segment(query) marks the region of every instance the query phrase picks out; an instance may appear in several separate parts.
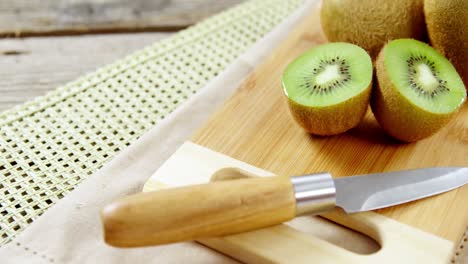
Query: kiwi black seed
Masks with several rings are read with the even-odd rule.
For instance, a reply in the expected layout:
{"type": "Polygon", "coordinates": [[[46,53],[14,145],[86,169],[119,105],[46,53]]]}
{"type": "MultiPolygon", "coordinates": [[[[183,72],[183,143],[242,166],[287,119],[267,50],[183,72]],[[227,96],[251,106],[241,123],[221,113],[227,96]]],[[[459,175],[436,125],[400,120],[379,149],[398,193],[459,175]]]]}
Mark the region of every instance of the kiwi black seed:
{"type": "Polygon", "coordinates": [[[331,135],[340,133],[356,126],[365,114],[369,100],[372,80],[372,65],[370,57],[361,47],[348,43],[329,43],[314,48],[304,53],[289,65],[282,76],[283,90],[292,114],[296,121],[310,133],[320,135],[331,135]]]}
{"type": "Polygon", "coordinates": [[[447,92],[450,90],[447,86],[447,81],[442,80],[438,75],[438,73],[435,67],[435,63],[427,58],[427,56],[417,55],[412,54],[407,61],[408,73],[409,73],[408,82],[409,86],[418,94],[425,97],[429,98],[433,98],[439,94],[443,92],[447,92]],[[433,87],[433,89],[429,89],[422,84],[416,77],[417,69],[415,68],[419,65],[426,65],[430,72],[437,82],[437,86],[433,87]]]}
{"type": "Polygon", "coordinates": [[[334,58],[326,60],[321,60],[318,66],[312,70],[311,76],[316,76],[324,71],[328,65],[337,65],[339,68],[339,72],[342,77],[332,82],[321,85],[322,84],[314,84],[311,80],[310,76],[306,76],[309,74],[305,74],[303,78],[304,82],[300,87],[306,90],[310,95],[314,95],[326,93],[330,92],[333,89],[337,89],[343,87],[347,82],[351,80],[351,77],[349,73],[349,66],[346,62],[346,60],[338,56],[334,58]]]}

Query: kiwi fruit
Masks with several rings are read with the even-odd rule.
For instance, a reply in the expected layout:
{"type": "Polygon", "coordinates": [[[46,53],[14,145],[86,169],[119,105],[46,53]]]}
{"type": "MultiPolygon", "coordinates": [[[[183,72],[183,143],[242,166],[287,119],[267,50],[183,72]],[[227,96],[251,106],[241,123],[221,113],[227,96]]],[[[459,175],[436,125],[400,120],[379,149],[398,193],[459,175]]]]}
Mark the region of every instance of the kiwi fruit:
{"type": "Polygon", "coordinates": [[[282,76],[282,83],[283,91],[287,99],[288,105],[294,119],[305,129],[309,132],[316,135],[332,135],[344,132],[356,126],[363,117],[368,107],[372,85],[372,61],[366,51],[355,45],[348,43],[328,43],[314,48],[304,53],[288,65],[282,76]]]}
{"type": "Polygon", "coordinates": [[[468,8],[468,0],[425,0],[424,5],[424,11],[429,38],[432,46],[448,58],[452,62],[468,88],[468,8]]]}
{"type": "Polygon", "coordinates": [[[380,50],[388,40],[403,38],[423,39],[426,35],[424,23],[423,0],[371,0],[367,1],[357,0],[323,0],[321,11],[321,20],[322,28],[327,38],[331,42],[349,42],[358,45],[367,50],[374,60],[380,50]]]}
{"type": "Polygon", "coordinates": [[[380,52],[376,61],[376,72],[377,80],[371,98],[371,108],[380,126],[390,135],[402,141],[411,142],[430,136],[446,125],[450,121],[466,99],[466,92],[463,82],[453,66],[444,56],[425,43],[411,39],[397,39],[389,42],[380,52]]]}

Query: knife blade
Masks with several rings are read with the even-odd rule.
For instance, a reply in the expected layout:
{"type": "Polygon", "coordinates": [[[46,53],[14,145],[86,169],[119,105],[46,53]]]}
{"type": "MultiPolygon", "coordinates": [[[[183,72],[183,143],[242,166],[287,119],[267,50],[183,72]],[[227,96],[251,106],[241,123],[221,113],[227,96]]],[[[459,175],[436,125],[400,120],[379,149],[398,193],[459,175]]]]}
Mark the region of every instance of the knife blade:
{"type": "Polygon", "coordinates": [[[335,180],[335,184],[337,192],[337,205],[349,213],[374,210],[412,201],[438,194],[460,187],[468,183],[468,168],[456,167],[438,167],[432,168],[370,174],[359,176],[344,177],[335,180]]]}
{"type": "Polygon", "coordinates": [[[468,183],[468,168],[460,167],[439,167],[352,176],[333,179],[329,173],[321,173],[289,177],[282,176],[229,180],[142,193],[121,198],[103,208],[101,213],[104,229],[104,240],[111,245],[121,247],[130,247],[156,245],[241,233],[282,223],[300,215],[309,214],[317,214],[332,210],[336,207],[340,207],[348,213],[353,213],[372,210],[412,201],[444,192],[460,187],[468,183]]]}

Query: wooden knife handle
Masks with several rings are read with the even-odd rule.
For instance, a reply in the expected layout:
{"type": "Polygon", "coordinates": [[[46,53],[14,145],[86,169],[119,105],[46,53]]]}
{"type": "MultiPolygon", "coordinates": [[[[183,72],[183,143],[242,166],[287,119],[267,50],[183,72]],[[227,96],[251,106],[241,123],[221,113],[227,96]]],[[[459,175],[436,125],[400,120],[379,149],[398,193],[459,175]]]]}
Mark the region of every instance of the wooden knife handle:
{"type": "Polygon", "coordinates": [[[166,189],[125,197],[110,204],[102,210],[101,215],[104,225],[104,236],[107,243],[114,246],[123,247],[131,247],[163,244],[233,234],[252,230],[282,223],[295,217],[296,213],[295,194],[290,177],[276,176],[274,177],[229,180],[185,187],[166,189]]]}

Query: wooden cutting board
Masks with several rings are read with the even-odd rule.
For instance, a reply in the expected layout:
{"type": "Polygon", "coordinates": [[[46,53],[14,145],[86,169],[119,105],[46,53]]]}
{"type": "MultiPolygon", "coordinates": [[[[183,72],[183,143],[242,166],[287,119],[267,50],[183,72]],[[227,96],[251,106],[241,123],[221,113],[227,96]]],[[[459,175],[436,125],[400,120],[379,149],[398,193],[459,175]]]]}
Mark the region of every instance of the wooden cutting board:
{"type": "MultiPolygon", "coordinates": [[[[214,113],[209,121],[193,135],[192,141],[208,148],[280,175],[300,175],[314,172],[329,171],[334,177],[406,169],[439,166],[468,166],[468,104],[465,103],[457,117],[438,133],[429,138],[410,144],[401,143],[386,136],[375,120],[370,110],[358,127],[338,136],[324,137],[313,136],[305,132],[293,121],[282,93],[280,77],[287,64],[303,52],[326,41],[321,30],[318,11],[305,19],[275,51],[243,83],[232,97],[219,109],[214,113]]],[[[468,223],[468,185],[458,189],[433,197],[386,209],[377,210],[378,213],[455,242],[460,239],[468,223]]]]}
{"type": "MultiPolygon", "coordinates": [[[[329,171],[335,178],[349,175],[438,166],[468,166],[468,104],[464,105],[459,114],[449,125],[433,136],[415,143],[407,144],[398,142],[385,135],[376,122],[370,110],[358,127],[338,136],[326,137],[313,136],[305,132],[293,121],[282,93],[280,77],[286,65],[303,52],[325,41],[319,22],[318,12],[314,12],[298,25],[287,38],[243,83],[232,97],[226,101],[224,105],[214,113],[208,122],[194,134],[191,140],[200,145],[278,175],[298,175],[316,172],[329,171]]],[[[468,223],[468,185],[443,194],[402,205],[375,211],[379,214],[407,225],[453,242],[458,243],[468,223]]],[[[157,188],[153,183],[145,186],[146,190],[157,188]]]]}
{"type": "MultiPolygon", "coordinates": [[[[223,237],[199,239],[198,242],[243,262],[251,264],[282,263],[307,264],[313,261],[320,263],[347,264],[372,264],[376,263],[385,264],[399,263],[404,264],[422,263],[431,264],[447,263],[453,254],[453,242],[444,239],[390,219],[373,212],[365,212],[348,215],[338,209],[320,216],[332,221],[327,225],[316,216],[307,216],[299,217],[290,222],[263,229],[223,237]]],[[[191,142],[186,142],[159,168],[145,184],[143,191],[153,191],[163,188],[204,183],[211,181],[257,176],[264,177],[273,176],[274,174],[191,142]]]]}

